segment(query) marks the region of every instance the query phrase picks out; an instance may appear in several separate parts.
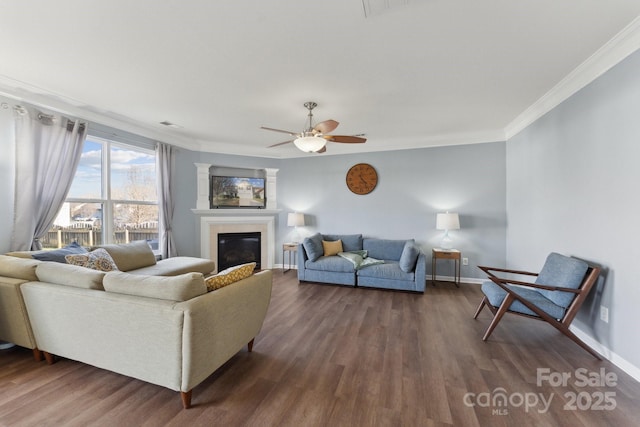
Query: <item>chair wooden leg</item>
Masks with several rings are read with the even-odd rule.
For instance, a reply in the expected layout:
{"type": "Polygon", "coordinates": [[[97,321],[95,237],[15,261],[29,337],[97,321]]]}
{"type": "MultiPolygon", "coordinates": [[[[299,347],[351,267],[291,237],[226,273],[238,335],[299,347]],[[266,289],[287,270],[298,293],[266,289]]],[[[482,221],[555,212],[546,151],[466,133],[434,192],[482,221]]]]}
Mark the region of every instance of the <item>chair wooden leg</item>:
{"type": "Polygon", "coordinates": [[[479,314],[488,302],[488,298],[485,296],[484,296],[473,317],[475,319],[477,318],[479,314]]]}
{"type": "Polygon", "coordinates": [[[44,354],[45,359],[48,365],[51,365],[55,363],[55,356],[45,351],[44,354]]]}
{"type": "Polygon", "coordinates": [[[558,330],[577,344],[592,355],[598,360],[602,361],[601,356],[591,348],[567,328],[561,328],[556,325],[552,323],[552,325],[558,330]]]}
{"type": "Polygon", "coordinates": [[[33,355],[36,362],[40,362],[43,360],[43,356],[42,352],[37,348],[35,348],[31,351],[33,351],[33,355]]]}
{"type": "Polygon", "coordinates": [[[251,340],[248,344],[248,351],[251,352],[252,352],[253,347],[255,338],[251,340]]]}
{"type": "Polygon", "coordinates": [[[189,392],[181,392],[181,397],[184,410],[185,409],[189,409],[191,406],[192,390],[187,391],[189,392]]]}
{"type": "Polygon", "coordinates": [[[507,311],[514,299],[509,293],[507,295],[500,306],[491,322],[482,339],[484,341],[486,341],[499,322],[503,316],[507,311]]]}

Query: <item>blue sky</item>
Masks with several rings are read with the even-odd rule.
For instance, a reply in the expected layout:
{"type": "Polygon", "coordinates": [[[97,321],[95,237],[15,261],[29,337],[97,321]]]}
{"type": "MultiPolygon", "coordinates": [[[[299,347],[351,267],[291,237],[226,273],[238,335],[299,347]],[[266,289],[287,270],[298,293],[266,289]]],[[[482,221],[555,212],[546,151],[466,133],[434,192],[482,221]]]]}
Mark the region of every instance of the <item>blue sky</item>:
{"type": "MultiPolygon", "coordinates": [[[[102,144],[99,140],[88,136],[84,144],[82,156],[71,188],[68,197],[73,198],[101,198],[100,190],[101,186],[102,152],[102,144]]],[[[111,182],[112,189],[121,188],[126,184],[128,171],[134,166],[142,173],[152,173],[155,177],[155,153],[136,151],[120,146],[112,145],[111,154],[112,173],[111,182]]]]}

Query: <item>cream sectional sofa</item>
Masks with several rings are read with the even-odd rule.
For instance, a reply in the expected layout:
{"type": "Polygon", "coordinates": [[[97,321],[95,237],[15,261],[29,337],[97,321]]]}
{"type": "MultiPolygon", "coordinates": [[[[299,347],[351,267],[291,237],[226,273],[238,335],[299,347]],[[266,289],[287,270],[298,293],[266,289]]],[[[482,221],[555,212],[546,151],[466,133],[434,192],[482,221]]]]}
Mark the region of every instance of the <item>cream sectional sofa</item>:
{"type": "MultiPolygon", "coordinates": [[[[0,255],[0,340],[16,344],[33,350],[36,360],[41,360],[41,356],[31,329],[28,316],[20,290],[22,284],[31,281],[37,281],[36,268],[42,261],[33,259],[32,255],[38,252],[23,251],[9,253],[10,256],[0,255]]],[[[207,274],[215,270],[215,263],[210,260],[192,257],[174,257],[158,261],[146,241],[137,241],[126,244],[100,245],[109,253],[120,271],[124,271],[134,274],[172,276],[189,272],[198,272],[207,274]]]]}
{"type": "Polygon", "coordinates": [[[190,408],[192,390],[246,345],[252,351],[253,341],[261,329],[270,301],[272,281],[272,271],[265,270],[215,291],[207,292],[202,273],[189,273],[172,277],[144,276],[120,272],[103,273],[65,264],[46,263],[38,266],[36,272],[45,282],[40,281],[23,283],[21,289],[36,341],[49,363],[53,363],[53,355],[75,360],[180,392],[184,408],[190,408]],[[72,269],[84,269],[85,276],[72,281],[65,279],[72,269]],[[98,289],[101,277],[104,290],[98,289]]]}
{"type": "Polygon", "coordinates": [[[0,255],[0,301],[11,310],[2,312],[2,326],[8,320],[12,325],[0,338],[34,350],[37,355],[41,349],[49,363],[53,363],[54,355],[78,361],[165,387],[180,392],[184,408],[190,408],[192,389],[205,379],[246,345],[252,350],[253,341],[261,329],[270,301],[272,281],[272,271],[266,270],[209,293],[202,272],[178,273],[188,264],[209,271],[214,269],[210,261],[197,259],[164,262],[133,269],[132,256],[125,256],[126,249],[140,252],[143,248],[106,247],[118,266],[130,271],[101,272],[73,265],[0,255]],[[141,272],[162,272],[167,276],[152,276],[141,272]]]}
{"type": "Polygon", "coordinates": [[[41,354],[38,350],[20,290],[21,285],[28,282],[38,280],[35,272],[37,265],[42,262],[34,259],[22,259],[9,256],[0,255],[0,340],[9,342],[33,350],[36,360],[41,360],[41,354]]]}

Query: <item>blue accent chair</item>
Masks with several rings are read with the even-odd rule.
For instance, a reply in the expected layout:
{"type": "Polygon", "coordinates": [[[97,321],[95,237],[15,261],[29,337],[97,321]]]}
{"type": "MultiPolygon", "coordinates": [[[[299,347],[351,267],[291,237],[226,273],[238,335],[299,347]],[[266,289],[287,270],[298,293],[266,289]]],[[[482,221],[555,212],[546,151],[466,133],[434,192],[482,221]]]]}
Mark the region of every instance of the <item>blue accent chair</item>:
{"type": "Polygon", "coordinates": [[[486,305],[495,314],[483,337],[483,341],[487,340],[505,313],[511,313],[547,322],[572,340],[599,360],[601,356],[588,346],[568,328],[600,275],[600,269],[592,266],[581,260],[555,253],[550,253],[540,273],[479,266],[488,276],[489,280],[482,284],[483,298],[474,315],[475,320],[486,305]],[[534,283],[497,277],[494,272],[537,277],[534,283]]]}

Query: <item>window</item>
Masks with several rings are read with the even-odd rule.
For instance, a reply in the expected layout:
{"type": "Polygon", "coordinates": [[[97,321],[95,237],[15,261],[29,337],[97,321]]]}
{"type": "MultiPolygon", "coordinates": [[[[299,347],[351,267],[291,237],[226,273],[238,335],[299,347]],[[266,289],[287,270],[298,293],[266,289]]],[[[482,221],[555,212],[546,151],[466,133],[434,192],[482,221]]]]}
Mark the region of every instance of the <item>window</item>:
{"type": "Polygon", "coordinates": [[[106,243],[126,243],[136,240],[148,240],[153,248],[157,250],[158,228],[158,208],[156,188],[155,154],[153,150],[136,147],[96,137],[88,136],[84,144],[82,156],[67,198],[54,223],[53,227],[41,241],[45,248],[55,248],[64,246],[74,241],[84,246],[91,246],[106,243]]]}

